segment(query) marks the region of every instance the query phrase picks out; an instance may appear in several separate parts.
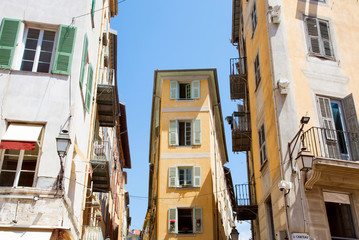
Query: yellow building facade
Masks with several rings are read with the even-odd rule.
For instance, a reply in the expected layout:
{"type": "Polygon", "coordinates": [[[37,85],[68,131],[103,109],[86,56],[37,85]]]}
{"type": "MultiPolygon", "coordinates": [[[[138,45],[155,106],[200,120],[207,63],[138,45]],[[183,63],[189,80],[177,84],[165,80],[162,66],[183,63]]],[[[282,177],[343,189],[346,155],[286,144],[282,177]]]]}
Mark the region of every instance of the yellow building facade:
{"type": "Polygon", "coordinates": [[[232,205],[233,195],[231,178],[226,176],[223,164],[227,162],[227,155],[220,103],[216,71],[215,69],[203,69],[199,70],[183,70],[155,71],[151,124],[150,153],[149,206],[143,230],[143,239],[227,239],[233,226],[232,205]]]}
{"type": "Polygon", "coordinates": [[[357,206],[359,186],[357,182],[359,153],[358,137],[359,131],[357,110],[359,98],[357,71],[359,47],[354,43],[359,36],[358,28],[353,25],[359,8],[358,2],[329,0],[307,1],[233,0],[232,43],[236,45],[239,51],[239,58],[231,60],[231,99],[239,100],[240,106],[233,119],[233,151],[246,151],[247,155],[249,190],[251,194],[249,205],[236,206],[237,218],[245,220],[252,220],[252,234],[254,239],[296,239],[300,236],[305,239],[355,239],[359,237],[358,212],[357,206]],[[301,165],[301,159],[308,159],[310,164],[307,168],[301,165]],[[254,209],[254,215],[244,215],[246,209],[254,209]]]}

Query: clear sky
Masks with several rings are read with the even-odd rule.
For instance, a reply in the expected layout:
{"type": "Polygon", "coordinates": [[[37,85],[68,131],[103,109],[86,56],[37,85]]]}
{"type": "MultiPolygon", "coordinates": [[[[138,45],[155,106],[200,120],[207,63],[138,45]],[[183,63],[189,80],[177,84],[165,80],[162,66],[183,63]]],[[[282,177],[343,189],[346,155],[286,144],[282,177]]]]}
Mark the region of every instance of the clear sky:
{"type": "MultiPolygon", "coordinates": [[[[236,108],[236,103],[230,100],[229,87],[229,58],[238,57],[238,53],[235,47],[230,43],[232,19],[232,0],[126,0],[119,3],[119,14],[111,22],[112,28],[118,31],[118,66],[117,79],[119,87],[119,95],[120,101],[126,104],[127,119],[132,165],[132,169],[128,169],[128,180],[126,188],[130,196],[130,214],[132,218],[130,229],[142,229],[147,207],[148,179],[149,165],[148,161],[151,106],[154,74],[154,70],[213,68],[217,68],[223,118],[231,114],[236,108]]],[[[225,165],[231,169],[233,184],[247,183],[246,173],[245,154],[241,153],[233,154],[231,150],[231,133],[230,126],[224,121],[225,125],[229,162],[225,165]]],[[[240,239],[249,239],[249,226],[247,222],[238,223],[237,228],[240,233],[240,239]]]]}

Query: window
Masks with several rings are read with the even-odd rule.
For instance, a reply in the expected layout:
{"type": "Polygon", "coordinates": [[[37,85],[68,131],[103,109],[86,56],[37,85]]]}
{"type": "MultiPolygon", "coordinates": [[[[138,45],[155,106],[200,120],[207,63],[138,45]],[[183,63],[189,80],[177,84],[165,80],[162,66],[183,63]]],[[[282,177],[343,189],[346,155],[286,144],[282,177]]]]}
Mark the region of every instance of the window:
{"type": "Polygon", "coordinates": [[[324,20],[319,20],[321,19],[307,17],[305,19],[307,31],[309,51],[310,54],[313,55],[320,57],[328,58],[330,59],[334,59],[334,56],[332,47],[332,43],[330,35],[329,22],[324,20]]]}
{"type": "Polygon", "coordinates": [[[169,167],[169,187],[176,187],[180,188],[193,187],[201,187],[201,167],[199,166],[187,167],[183,166],[185,167],[169,167]]]}
{"type": "Polygon", "coordinates": [[[275,234],[274,227],[273,210],[271,201],[271,197],[269,196],[265,203],[266,207],[267,215],[267,219],[269,227],[268,230],[268,235],[271,236],[271,239],[275,240],[275,237],[274,232],[275,234]]]}
{"type": "Polygon", "coordinates": [[[341,100],[339,99],[331,99],[327,97],[317,96],[317,101],[321,123],[323,130],[320,136],[325,144],[325,148],[324,150],[326,157],[331,158],[347,160],[355,160],[359,159],[359,144],[357,140],[359,128],[358,121],[356,113],[354,100],[351,94],[341,100]]]}
{"type": "Polygon", "coordinates": [[[169,211],[169,233],[189,234],[196,233],[201,233],[202,231],[202,208],[195,207],[193,208],[170,208],[169,211]]]}
{"type": "Polygon", "coordinates": [[[79,84],[80,82],[80,86],[82,89],[84,77],[85,71],[86,66],[88,57],[88,41],[87,34],[85,34],[83,46],[83,49],[81,61],[80,75],[79,84]]]}
{"type": "Polygon", "coordinates": [[[324,198],[327,216],[329,227],[332,239],[356,239],[355,229],[352,212],[349,195],[345,194],[328,192],[323,192],[323,196],[324,198]]]}
{"type": "Polygon", "coordinates": [[[253,37],[257,24],[257,15],[256,2],[254,2],[253,9],[251,14],[252,26],[252,35],[253,37]]]}
{"type": "Polygon", "coordinates": [[[182,100],[195,99],[199,99],[200,97],[200,82],[199,80],[195,80],[193,81],[188,82],[176,81],[171,81],[170,84],[170,99],[178,99],[182,100]]]}
{"type": "Polygon", "coordinates": [[[41,136],[42,126],[36,125],[10,124],[0,144],[1,153],[0,170],[0,186],[5,187],[34,187],[35,178],[35,174],[39,157],[41,150],[41,136]]]}
{"type": "Polygon", "coordinates": [[[266,146],[266,142],[265,131],[264,125],[263,123],[258,132],[259,141],[260,157],[260,162],[262,166],[267,160],[266,146]]]}
{"type": "Polygon", "coordinates": [[[200,145],[201,143],[201,122],[198,118],[194,120],[170,120],[169,125],[169,145],[172,146],[183,146],[200,145]]]}
{"type": "Polygon", "coordinates": [[[35,27],[30,24],[26,24],[25,27],[23,48],[20,47],[16,49],[19,36],[20,25],[23,24],[21,20],[4,18],[2,20],[0,31],[0,68],[9,69],[15,69],[24,71],[52,73],[69,75],[71,70],[71,65],[76,32],[76,27],[63,25],[50,27],[51,28],[41,28],[35,27]],[[14,50],[21,51],[21,61],[13,65],[14,50]]]}
{"type": "Polygon", "coordinates": [[[254,64],[254,68],[255,80],[256,88],[257,88],[261,80],[260,64],[259,59],[259,54],[257,54],[255,58],[254,64]]]}

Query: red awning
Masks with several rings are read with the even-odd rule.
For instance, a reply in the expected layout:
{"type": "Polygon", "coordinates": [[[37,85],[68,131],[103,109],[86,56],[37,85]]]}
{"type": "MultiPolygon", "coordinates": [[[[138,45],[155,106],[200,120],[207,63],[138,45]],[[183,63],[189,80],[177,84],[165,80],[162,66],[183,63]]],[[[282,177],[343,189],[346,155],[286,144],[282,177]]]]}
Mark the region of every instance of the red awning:
{"type": "Polygon", "coordinates": [[[24,150],[31,150],[31,151],[35,150],[35,142],[28,142],[16,141],[12,141],[2,140],[0,144],[0,149],[7,149],[24,150]]]}

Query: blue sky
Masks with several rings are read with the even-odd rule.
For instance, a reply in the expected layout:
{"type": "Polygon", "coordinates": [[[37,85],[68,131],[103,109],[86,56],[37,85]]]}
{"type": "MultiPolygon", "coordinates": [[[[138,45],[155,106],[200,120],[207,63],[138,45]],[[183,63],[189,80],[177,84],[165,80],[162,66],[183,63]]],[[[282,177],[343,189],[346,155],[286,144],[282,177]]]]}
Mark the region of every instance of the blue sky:
{"type": "MultiPolygon", "coordinates": [[[[148,173],[149,169],[148,158],[151,108],[154,70],[212,68],[217,68],[223,118],[231,114],[236,108],[236,103],[230,100],[229,89],[229,58],[238,57],[237,49],[230,43],[232,18],[232,0],[127,0],[119,3],[119,15],[114,18],[111,23],[113,29],[118,31],[118,68],[117,77],[119,88],[119,95],[120,101],[126,104],[127,118],[132,165],[132,169],[127,170],[128,174],[128,181],[126,188],[130,195],[130,214],[132,218],[131,229],[142,229],[147,207],[148,173]]],[[[230,125],[225,124],[228,153],[230,162],[225,165],[231,169],[234,184],[247,182],[246,174],[245,153],[233,154],[231,150],[231,136],[230,125]]],[[[249,223],[243,222],[238,225],[238,230],[241,234],[239,239],[248,239],[249,223]]]]}

